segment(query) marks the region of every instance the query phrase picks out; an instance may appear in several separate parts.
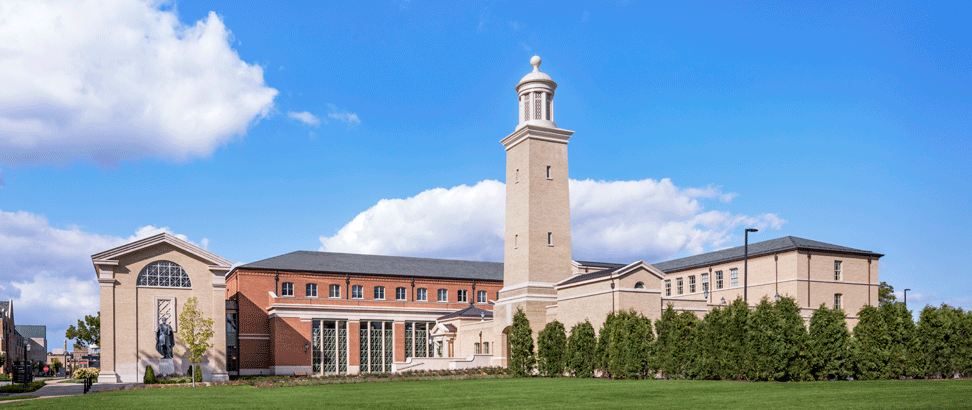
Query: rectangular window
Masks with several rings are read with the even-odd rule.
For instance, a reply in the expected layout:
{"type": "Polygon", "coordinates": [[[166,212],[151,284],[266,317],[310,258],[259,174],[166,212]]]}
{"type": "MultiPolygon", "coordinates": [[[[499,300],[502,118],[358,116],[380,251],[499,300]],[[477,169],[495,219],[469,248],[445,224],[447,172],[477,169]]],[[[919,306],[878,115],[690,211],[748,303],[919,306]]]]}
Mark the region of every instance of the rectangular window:
{"type": "Polygon", "coordinates": [[[294,296],[294,284],[290,282],[283,282],[281,288],[281,296],[294,296]]]}
{"type": "Polygon", "coordinates": [[[484,290],[481,290],[477,291],[477,303],[487,303],[487,292],[484,290]]]}
{"type": "Polygon", "coordinates": [[[730,287],[738,287],[738,269],[734,268],[730,270],[730,287]]]}
{"type": "Polygon", "coordinates": [[[689,293],[695,293],[696,291],[696,278],[694,275],[690,276],[689,277],[689,293]]]}
{"type": "Polygon", "coordinates": [[[374,289],[374,299],[379,300],[381,300],[385,299],[385,288],[382,286],[375,286],[374,289]]]}
{"type": "Polygon", "coordinates": [[[461,289],[457,291],[457,302],[467,302],[468,300],[467,294],[467,290],[463,289],[461,289]]]}
{"type": "Polygon", "coordinates": [[[419,301],[426,301],[428,300],[427,293],[427,289],[425,288],[418,288],[416,292],[416,299],[419,301]]]}
{"type": "Polygon", "coordinates": [[[360,285],[352,285],[351,292],[352,290],[352,295],[351,295],[353,299],[363,299],[363,287],[360,285]]]}
{"type": "Polygon", "coordinates": [[[489,349],[489,344],[488,342],[484,342],[484,354],[490,354],[489,349]]]}
{"type": "Polygon", "coordinates": [[[671,296],[671,280],[665,280],[665,296],[671,296]]]}
{"type": "Polygon", "coordinates": [[[552,179],[551,172],[551,166],[547,166],[546,169],[546,178],[548,179],[552,179]]]}
{"type": "Polygon", "coordinates": [[[838,281],[842,280],[842,262],[840,261],[834,261],[835,280],[838,281]]]}
{"type": "Polygon", "coordinates": [[[448,293],[446,289],[438,289],[437,294],[437,301],[441,302],[445,302],[448,301],[447,293],[448,295],[448,293]]]}
{"type": "Polygon", "coordinates": [[[715,272],[716,280],[716,289],[723,289],[724,285],[723,278],[723,272],[721,271],[717,271],[715,272]]]}
{"type": "Polygon", "coordinates": [[[404,287],[397,287],[396,290],[396,300],[406,300],[406,288],[404,287]]]}
{"type": "Polygon", "coordinates": [[[313,320],[311,338],[312,360],[312,371],[316,374],[343,374],[347,372],[348,362],[348,323],[344,321],[335,321],[313,320]]]}
{"type": "Polygon", "coordinates": [[[481,348],[481,344],[479,343],[474,343],[474,350],[475,354],[480,354],[482,353],[481,348]]]}
{"type": "Polygon", "coordinates": [[[335,284],[331,284],[330,286],[329,284],[329,297],[334,298],[340,298],[341,296],[341,289],[340,285],[335,284]]]}
{"type": "Polygon", "coordinates": [[[548,246],[553,246],[552,239],[552,232],[548,232],[548,246]]]}
{"type": "Polygon", "coordinates": [[[431,357],[433,352],[430,345],[429,334],[435,325],[435,322],[406,322],[404,330],[405,350],[405,358],[418,357],[431,357]]]}
{"type": "Polygon", "coordinates": [[[842,309],[842,294],[838,294],[840,293],[834,295],[834,309],[842,309]]]}
{"type": "Polygon", "coordinates": [[[701,279],[702,291],[705,292],[709,291],[709,275],[708,273],[704,273],[701,275],[701,279]]]}
{"type": "Polygon", "coordinates": [[[305,293],[306,297],[312,297],[317,298],[318,294],[317,284],[312,283],[308,283],[305,287],[305,293]]]}
{"type": "Polygon", "coordinates": [[[363,321],[359,323],[359,350],[360,372],[365,373],[369,372],[374,373],[386,372],[391,372],[394,351],[393,334],[393,322],[387,321],[363,321]]]}
{"type": "Polygon", "coordinates": [[[677,278],[676,281],[677,294],[680,295],[684,294],[683,293],[683,278],[677,278]]]}

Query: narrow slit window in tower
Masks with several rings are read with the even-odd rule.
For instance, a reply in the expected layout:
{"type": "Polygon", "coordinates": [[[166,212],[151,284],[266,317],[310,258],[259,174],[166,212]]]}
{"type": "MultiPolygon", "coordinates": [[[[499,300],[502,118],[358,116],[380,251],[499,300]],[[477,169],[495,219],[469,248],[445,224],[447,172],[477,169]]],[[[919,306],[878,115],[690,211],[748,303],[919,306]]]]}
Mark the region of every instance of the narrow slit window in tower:
{"type": "Polygon", "coordinates": [[[553,246],[552,239],[552,232],[548,232],[548,246],[553,246]]]}
{"type": "Polygon", "coordinates": [[[547,179],[552,179],[551,176],[551,166],[547,166],[546,169],[546,175],[547,179]]]}

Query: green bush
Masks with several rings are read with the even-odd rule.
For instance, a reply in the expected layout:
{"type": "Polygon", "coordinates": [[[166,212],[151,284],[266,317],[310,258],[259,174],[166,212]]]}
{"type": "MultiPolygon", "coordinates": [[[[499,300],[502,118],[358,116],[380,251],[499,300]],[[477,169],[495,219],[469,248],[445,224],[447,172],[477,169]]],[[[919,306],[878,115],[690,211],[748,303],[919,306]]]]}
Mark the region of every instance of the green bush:
{"type": "Polygon", "coordinates": [[[42,381],[35,381],[28,384],[28,387],[24,388],[23,384],[12,384],[0,386],[0,393],[22,393],[33,392],[39,389],[45,385],[45,382],[41,380],[42,381]]]}
{"type": "Polygon", "coordinates": [[[155,384],[159,382],[155,374],[154,368],[150,365],[148,365],[145,370],[145,373],[143,377],[143,382],[146,384],[155,384]]]}
{"type": "Polygon", "coordinates": [[[545,328],[538,334],[538,348],[537,352],[538,360],[538,369],[541,375],[548,377],[562,377],[565,371],[566,353],[566,332],[563,324],[555,320],[546,324],[545,328]]]}
{"type": "Polygon", "coordinates": [[[89,378],[97,379],[100,372],[100,368],[79,368],[74,371],[73,376],[74,379],[82,379],[89,378]]]}
{"type": "Polygon", "coordinates": [[[846,324],[845,315],[842,310],[829,309],[825,305],[821,305],[812,315],[809,326],[811,374],[818,380],[845,379],[852,374],[853,366],[850,353],[851,336],[846,324]]]}
{"type": "Polygon", "coordinates": [[[596,352],[597,344],[596,335],[593,327],[589,321],[576,324],[572,327],[570,335],[567,342],[566,364],[567,368],[571,375],[582,378],[593,378],[596,360],[596,352]]]}
{"type": "Polygon", "coordinates": [[[532,375],[535,362],[534,349],[534,344],[532,336],[532,330],[524,312],[518,308],[513,318],[513,323],[508,334],[510,350],[508,361],[508,366],[515,377],[520,377],[532,375]]]}
{"type": "Polygon", "coordinates": [[[200,367],[201,366],[197,364],[194,368],[193,375],[193,380],[196,382],[202,382],[202,373],[200,367]]]}

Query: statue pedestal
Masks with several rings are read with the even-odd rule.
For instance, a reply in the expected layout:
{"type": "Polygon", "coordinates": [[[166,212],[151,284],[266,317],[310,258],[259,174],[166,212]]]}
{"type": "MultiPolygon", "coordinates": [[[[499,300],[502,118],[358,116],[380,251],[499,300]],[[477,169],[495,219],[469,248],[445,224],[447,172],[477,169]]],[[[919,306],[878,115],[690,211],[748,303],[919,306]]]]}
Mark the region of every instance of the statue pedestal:
{"type": "Polygon", "coordinates": [[[175,373],[175,368],[174,364],[173,359],[169,358],[170,359],[161,359],[159,363],[159,375],[170,375],[175,373]]]}

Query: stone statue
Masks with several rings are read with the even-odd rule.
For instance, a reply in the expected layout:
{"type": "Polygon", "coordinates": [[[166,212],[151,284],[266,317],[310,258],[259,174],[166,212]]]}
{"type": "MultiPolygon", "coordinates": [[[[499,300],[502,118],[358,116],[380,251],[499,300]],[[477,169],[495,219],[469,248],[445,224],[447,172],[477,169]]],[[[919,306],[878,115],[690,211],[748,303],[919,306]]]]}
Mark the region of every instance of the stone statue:
{"type": "Polygon", "coordinates": [[[163,359],[171,359],[173,355],[174,337],[172,329],[167,323],[167,318],[161,317],[156,333],[156,349],[161,354],[163,359]]]}

